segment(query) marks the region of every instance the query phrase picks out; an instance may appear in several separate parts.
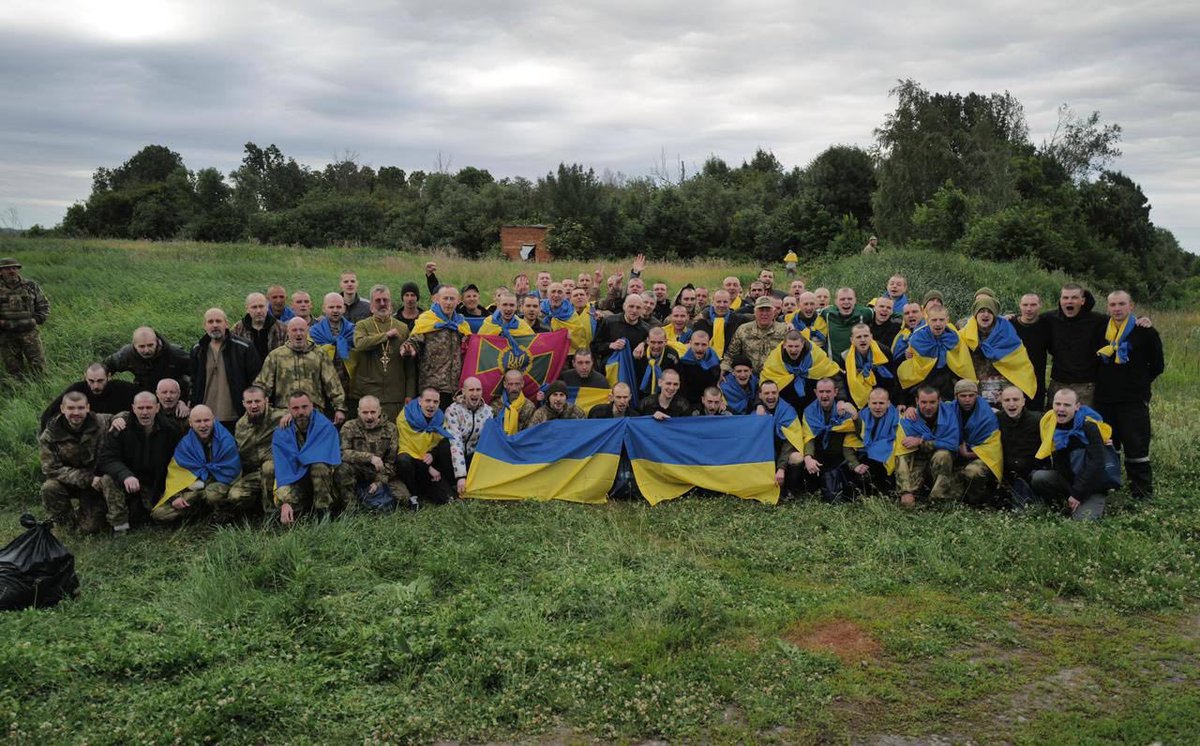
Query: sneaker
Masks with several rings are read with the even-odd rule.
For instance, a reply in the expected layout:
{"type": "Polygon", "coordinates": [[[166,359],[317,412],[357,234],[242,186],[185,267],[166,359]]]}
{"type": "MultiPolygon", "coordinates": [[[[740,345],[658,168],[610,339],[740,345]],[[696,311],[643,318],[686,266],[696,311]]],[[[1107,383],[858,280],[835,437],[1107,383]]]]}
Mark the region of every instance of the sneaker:
{"type": "Polygon", "coordinates": [[[113,537],[123,537],[127,535],[130,529],[130,523],[124,523],[113,527],[113,537]]]}

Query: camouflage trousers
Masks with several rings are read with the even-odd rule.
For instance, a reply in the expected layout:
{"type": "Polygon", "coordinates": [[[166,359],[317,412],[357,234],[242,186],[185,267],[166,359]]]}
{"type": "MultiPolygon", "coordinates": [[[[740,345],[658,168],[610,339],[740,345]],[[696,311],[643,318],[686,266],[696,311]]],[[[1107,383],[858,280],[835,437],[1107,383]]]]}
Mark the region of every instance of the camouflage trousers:
{"type": "Polygon", "coordinates": [[[209,480],[198,488],[190,487],[183,490],[170,499],[152,510],[151,516],[156,523],[170,523],[211,513],[218,518],[232,518],[236,510],[245,505],[236,505],[230,500],[231,486],[214,480],[209,480]],[[187,507],[175,507],[174,503],[181,498],[188,503],[187,507]]]}
{"type": "MultiPolygon", "coordinates": [[[[339,469],[338,480],[342,493],[343,502],[349,509],[357,504],[355,490],[358,485],[367,485],[378,481],[378,471],[369,464],[351,464],[343,463],[339,469]]],[[[397,476],[393,477],[385,483],[400,506],[408,505],[410,495],[409,490],[404,481],[397,476]]]]}
{"type": "Polygon", "coordinates": [[[66,484],[56,479],[49,479],[42,483],[41,496],[44,507],[57,525],[70,529],[78,528],[86,534],[106,533],[110,528],[105,518],[106,506],[104,497],[100,491],[88,487],[84,488],[66,484]],[[78,502],[78,510],[74,507],[74,502],[78,502]]]}
{"type": "Polygon", "coordinates": [[[312,511],[325,511],[342,508],[342,490],[339,483],[343,468],[320,463],[310,465],[307,475],[299,481],[290,485],[278,487],[275,491],[275,505],[287,503],[302,514],[312,511]]]}
{"type": "Polygon", "coordinates": [[[44,372],[46,367],[45,355],[38,330],[36,328],[23,332],[0,332],[0,358],[8,375],[15,377],[23,377],[44,372]]]}
{"type": "Polygon", "coordinates": [[[990,470],[982,460],[975,459],[956,466],[954,454],[947,450],[938,450],[931,453],[922,449],[911,453],[900,456],[897,464],[896,477],[897,489],[901,494],[919,492],[928,475],[930,481],[929,500],[934,501],[953,499],[960,499],[969,504],[981,504],[992,494],[995,482],[990,470]]]}
{"type": "Polygon", "coordinates": [[[102,490],[107,506],[107,520],[114,528],[149,522],[152,509],[161,497],[161,493],[150,494],[145,488],[139,493],[130,494],[125,491],[124,486],[118,483],[109,476],[105,476],[102,481],[102,490]]]}
{"type": "Polygon", "coordinates": [[[270,514],[275,505],[274,494],[275,487],[273,483],[275,479],[273,461],[267,461],[258,468],[253,469],[244,464],[242,473],[233,483],[230,488],[229,499],[231,503],[248,506],[257,501],[264,514],[270,514]]]}

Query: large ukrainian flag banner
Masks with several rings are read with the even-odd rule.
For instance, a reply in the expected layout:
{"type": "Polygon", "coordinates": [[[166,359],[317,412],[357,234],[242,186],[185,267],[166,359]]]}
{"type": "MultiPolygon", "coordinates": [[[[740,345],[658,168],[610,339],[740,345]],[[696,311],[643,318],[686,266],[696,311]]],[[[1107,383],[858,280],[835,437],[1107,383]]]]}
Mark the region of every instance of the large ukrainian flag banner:
{"type": "Polygon", "coordinates": [[[772,418],[763,416],[693,417],[659,421],[652,418],[629,418],[617,421],[627,423],[625,445],[639,490],[651,504],[675,498],[696,487],[771,504],[777,503],[779,490],[774,481],[775,472],[772,418]]]}
{"type": "Polygon", "coordinates": [[[550,421],[510,436],[506,435],[494,417],[485,424],[467,476],[466,495],[473,498],[498,500],[551,499],[594,504],[604,503],[617,474],[626,419],[568,420],[550,421]]]}
{"type": "Polygon", "coordinates": [[[622,349],[611,353],[606,361],[605,374],[610,388],[621,382],[625,383],[630,387],[631,395],[631,401],[630,405],[636,407],[638,403],[639,382],[636,378],[636,373],[630,344],[626,338],[626,344],[622,349]]]}

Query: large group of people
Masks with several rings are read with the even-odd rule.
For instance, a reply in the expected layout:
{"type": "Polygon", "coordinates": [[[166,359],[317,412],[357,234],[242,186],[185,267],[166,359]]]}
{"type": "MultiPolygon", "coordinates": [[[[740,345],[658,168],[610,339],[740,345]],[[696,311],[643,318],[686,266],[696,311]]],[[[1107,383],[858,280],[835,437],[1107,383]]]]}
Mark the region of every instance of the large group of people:
{"type": "MultiPolygon", "coordinates": [[[[992,289],[978,289],[964,318],[953,318],[936,288],[917,295],[898,273],[877,294],[848,287],[808,289],[802,278],[777,288],[773,271],[765,268],[743,288],[742,277],[728,276],[717,288],[646,281],[644,256],[636,258],[629,274],[596,272],[555,279],[549,270],[519,274],[485,300],[478,286],[442,284],[432,261],[425,266],[426,308],[417,282],[403,283],[396,304],[390,286],[375,283],[361,296],[356,272],[342,272],[337,290],[316,296],[275,285],[246,297],[244,315],[233,324],[220,307],[203,313],[201,336],[188,352],[148,326],[133,330],[130,343],[93,364],[45,410],[39,436],[44,505],[56,523],[86,531],[123,533],[140,524],[202,519],[223,522],[263,513],[289,525],[302,516],[334,516],[348,508],[381,510],[449,501],[466,493],[466,479],[481,433],[492,418],[508,437],[550,421],[588,418],[734,416],[771,418],[777,483],[782,499],[809,492],[834,503],[873,493],[893,496],[903,505],[951,500],[1021,509],[1040,503],[1085,520],[1102,516],[1106,493],[1122,482],[1120,449],[1131,496],[1152,496],[1150,387],[1164,367],[1161,339],[1124,290],[1108,293],[1102,314],[1084,287],[1066,283],[1052,309],[1035,292],[1021,296],[1009,315],[992,289]],[[471,334],[500,335],[511,341],[560,328],[569,331],[570,355],[559,377],[528,397],[524,370],[508,370],[493,394],[475,376],[463,375],[464,353],[471,334]],[[601,371],[629,351],[633,374],[616,381],[601,371]],[[603,402],[576,399],[581,389],[603,391],[603,402]]],[[[2,258],[0,265],[0,348],[9,374],[30,376],[44,365],[36,329],[48,319],[49,305],[37,284],[21,278],[19,261],[2,258]]]]}

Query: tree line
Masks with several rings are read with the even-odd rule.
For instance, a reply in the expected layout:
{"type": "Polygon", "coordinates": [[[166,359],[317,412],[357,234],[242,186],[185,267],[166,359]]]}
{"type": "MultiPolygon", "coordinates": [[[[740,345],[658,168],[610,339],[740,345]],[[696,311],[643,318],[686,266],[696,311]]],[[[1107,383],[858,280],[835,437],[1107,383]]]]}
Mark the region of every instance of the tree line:
{"type": "Polygon", "coordinates": [[[470,258],[498,253],[500,226],[512,223],[548,223],[551,248],[558,257],[579,258],[645,253],[656,261],[713,257],[777,262],[790,249],[806,261],[858,252],[872,233],[885,245],[929,248],[993,260],[1035,257],[1044,267],[1088,275],[1110,287],[1127,287],[1139,298],[1167,303],[1200,294],[1199,265],[1168,230],[1151,222],[1149,202],[1137,183],[1109,166],[1119,156],[1120,126],[1101,123],[1099,112],[1082,117],[1063,106],[1055,135],[1039,145],[1030,141],[1022,104],[1010,94],[931,93],[909,79],[890,91],[898,104],[876,130],[872,148],[832,145],[803,167],[787,168],[765,148],[735,167],[714,155],[694,173],[664,167],[647,176],[632,178],[565,163],[534,181],[521,177],[496,179],[484,168],[408,172],[392,165],[373,169],[349,155],[318,170],[299,163],[274,145],[245,144],[241,165],[227,176],[214,168],[189,171],[179,154],[160,144],[144,147],[118,168],[97,168],[88,200],[69,207],[62,223],[51,231],[36,227],[30,233],[96,237],[241,241],[308,246],[365,244],[402,249],[449,247],[470,258]]]}

